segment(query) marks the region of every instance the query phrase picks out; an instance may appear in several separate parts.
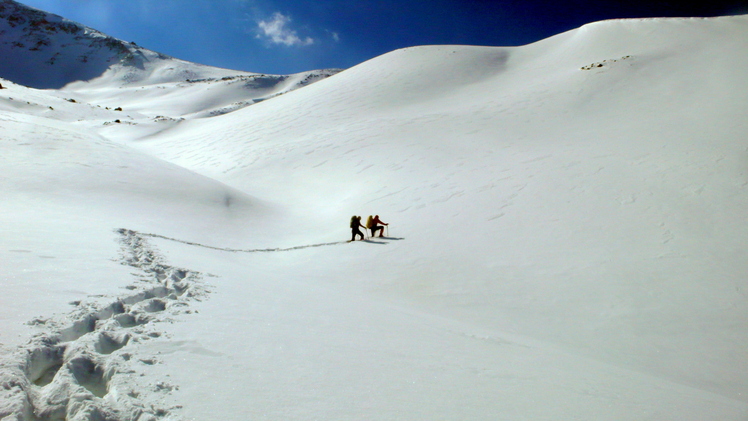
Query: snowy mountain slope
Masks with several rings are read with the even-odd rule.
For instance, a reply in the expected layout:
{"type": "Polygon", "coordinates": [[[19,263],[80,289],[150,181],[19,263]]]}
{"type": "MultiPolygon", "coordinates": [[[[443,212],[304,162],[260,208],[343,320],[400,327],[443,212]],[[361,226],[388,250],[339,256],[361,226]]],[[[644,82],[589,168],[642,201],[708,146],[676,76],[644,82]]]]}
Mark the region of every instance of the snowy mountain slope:
{"type": "Polygon", "coordinates": [[[133,58],[133,50],[115,39],[52,14],[28,7],[11,0],[3,0],[0,4],[0,33],[2,37],[0,44],[0,54],[13,60],[5,59],[0,65],[0,76],[23,84],[40,88],[58,88],[77,78],[90,79],[101,74],[114,62],[133,58]]]}
{"type": "MultiPolygon", "coordinates": [[[[130,113],[147,116],[145,120],[135,118],[127,119],[135,123],[146,123],[156,117],[181,118],[202,118],[225,114],[286,93],[335,74],[337,70],[324,70],[305,72],[293,75],[235,74],[224,76],[193,78],[171,81],[160,81],[150,78],[143,82],[113,87],[109,78],[119,79],[120,69],[111,72],[100,80],[72,83],[59,92],[89,103],[124,109],[130,113]]],[[[169,62],[154,66],[159,73],[174,70],[174,59],[169,62]]],[[[194,69],[194,64],[184,62],[194,69]]]]}
{"type": "MultiPolygon", "coordinates": [[[[99,137],[59,122],[16,114],[2,113],[4,139],[3,167],[7,173],[2,180],[6,209],[24,210],[4,213],[5,226],[14,232],[7,241],[38,242],[54,256],[54,249],[65,250],[65,243],[90,240],[99,236],[110,238],[113,223],[121,221],[118,225],[132,224],[134,218],[153,229],[172,224],[183,226],[204,217],[209,219],[198,223],[204,226],[234,218],[241,219],[245,225],[252,214],[260,215],[267,211],[262,202],[214,181],[107,141],[99,137]],[[61,219],[67,222],[62,228],[71,234],[60,238],[47,235],[61,219]]],[[[76,278],[81,275],[74,270],[69,272],[70,279],[60,279],[61,284],[70,284],[85,289],[76,278]]],[[[98,253],[92,249],[82,253],[72,246],[68,251],[92,256],[98,253]]],[[[23,307],[29,316],[39,311],[32,307],[23,307]]],[[[28,270],[23,264],[5,273],[28,270]]],[[[23,288],[36,288],[33,283],[25,282],[23,288]]],[[[106,289],[113,286],[98,284],[106,289]]],[[[52,268],[57,262],[49,261],[52,268]]],[[[109,247],[104,253],[111,254],[109,247]]]]}
{"type": "Polygon", "coordinates": [[[3,226],[10,227],[0,241],[3,286],[12,293],[0,296],[2,385],[0,415],[24,419],[411,419],[483,419],[740,420],[748,415],[746,372],[745,219],[746,197],[746,78],[748,17],[610,21],[589,25],[532,45],[515,48],[447,46],[414,47],[389,53],[312,85],[225,115],[196,119],[215,107],[209,84],[175,81],[124,89],[115,74],[55,91],[40,91],[13,84],[0,91],[0,128],[3,134],[3,226]],[[388,238],[345,244],[352,214],[380,214],[390,224],[388,238]],[[183,107],[158,91],[188,89],[196,108],[183,107]]]}
{"type": "Polygon", "coordinates": [[[95,79],[113,67],[120,68],[121,82],[134,82],[155,77],[159,82],[180,80],[211,70],[214,76],[232,74],[225,70],[178,61],[170,73],[160,69],[146,68],[147,63],[174,60],[169,57],[142,48],[134,44],[121,41],[90,28],[49,13],[29,7],[11,0],[4,0],[0,5],[0,30],[3,36],[0,44],[4,58],[12,56],[13,60],[4,60],[0,72],[1,77],[35,88],[60,88],[74,81],[95,79]]]}
{"type": "Polygon", "coordinates": [[[304,86],[334,74],[340,70],[315,70],[292,75],[268,75],[215,68],[173,58],[106,35],[91,28],[10,0],[3,0],[0,5],[0,55],[13,58],[0,62],[0,77],[24,85],[40,89],[61,88],[64,97],[105,107],[123,108],[136,113],[148,110],[150,119],[160,116],[173,118],[206,117],[227,113],[304,86]]]}
{"type": "Polygon", "coordinates": [[[147,419],[146,414],[158,414],[162,396],[173,388],[162,380],[133,379],[129,373],[139,372],[152,361],[153,356],[131,359],[127,352],[111,355],[129,343],[132,348],[141,342],[162,336],[157,324],[173,322],[170,317],[193,312],[188,306],[208,293],[201,273],[171,266],[158,252],[140,244],[138,237],[117,227],[132,226],[157,231],[171,225],[185,229],[211,229],[218,233],[228,230],[232,233],[274,225],[270,207],[257,200],[215,181],[116,144],[70,124],[16,112],[0,111],[0,125],[3,135],[0,186],[4,198],[1,219],[4,227],[2,264],[1,333],[0,381],[5,386],[0,394],[0,415],[9,419],[147,419]],[[148,388],[162,393],[138,395],[148,388]],[[235,219],[243,222],[238,228],[235,219]]]}
{"type": "Polygon", "coordinates": [[[627,20],[596,23],[526,47],[498,48],[443,46],[410,48],[384,55],[308,88],[240,112],[208,121],[187,123],[137,146],[150,153],[296,211],[288,224],[315,228],[285,232],[280,244],[296,244],[316,231],[320,242],[343,237],[348,213],[380,213],[396,221],[396,233],[408,239],[397,246],[397,259],[388,247],[372,249],[372,270],[352,269],[348,276],[363,290],[376,290],[400,300],[421,302],[430,311],[500,331],[510,330],[570,346],[583,354],[738,398],[746,394],[745,357],[734,349],[748,345],[742,331],[747,309],[744,295],[746,266],[739,252],[744,246],[746,119],[745,74],[748,20],[744,17],[712,19],[627,20]]]}

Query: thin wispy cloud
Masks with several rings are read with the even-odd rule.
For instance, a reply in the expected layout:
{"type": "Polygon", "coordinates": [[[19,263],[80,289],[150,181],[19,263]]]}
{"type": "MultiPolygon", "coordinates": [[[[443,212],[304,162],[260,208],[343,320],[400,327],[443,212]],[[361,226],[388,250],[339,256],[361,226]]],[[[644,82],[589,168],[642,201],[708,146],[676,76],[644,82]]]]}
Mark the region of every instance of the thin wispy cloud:
{"type": "Polygon", "coordinates": [[[297,34],[297,32],[290,27],[291,18],[276,11],[270,19],[266,20],[262,20],[258,22],[258,27],[259,33],[258,38],[264,38],[275,44],[279,44],[289,46],[304,46],[313,44],[314,40],[310,37],[301,38],[297,34]]]}

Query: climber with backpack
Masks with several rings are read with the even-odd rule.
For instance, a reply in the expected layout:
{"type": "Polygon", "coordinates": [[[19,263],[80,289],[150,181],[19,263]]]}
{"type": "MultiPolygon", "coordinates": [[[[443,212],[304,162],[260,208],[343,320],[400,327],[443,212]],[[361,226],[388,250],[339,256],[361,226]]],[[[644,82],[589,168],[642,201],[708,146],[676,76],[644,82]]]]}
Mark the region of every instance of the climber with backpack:
{"type": "Polygon", "coordinates": [[[364,234],[361,232],[360,227],[364,227],[361,223],[361,216],[357,216],[355,215],[351,217],[350,223],[350,227],[352,231],[352,237],[350,241],[348,242],[355,241],[356,235],[360,235],[362,241],[365,237],[364,234]]]}
{"type": "Polygon", "coordinates": [[[370,215],[367,220],[366,228],[371,230],[372,237],[376,237],[376,231],[380,231],[379,238],[383,237],[384,231],[384,226],[389,225],[380,220],[378,214],[373,217],[370,215]]]}

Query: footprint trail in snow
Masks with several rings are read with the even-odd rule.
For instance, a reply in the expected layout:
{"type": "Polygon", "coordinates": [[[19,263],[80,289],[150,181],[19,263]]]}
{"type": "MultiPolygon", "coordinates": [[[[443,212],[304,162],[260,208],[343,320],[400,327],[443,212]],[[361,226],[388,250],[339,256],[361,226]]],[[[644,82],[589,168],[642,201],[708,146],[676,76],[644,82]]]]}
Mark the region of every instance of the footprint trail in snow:
{"type": "Polygon", "coordinates": [[[288,251],[343,244],[347,241],[313,244],[284,248],[246,249],[221,248],[122,228],[116,231],[122,246],[120,260],[122,264],[138,269],[137,282],[126,287],[131,293],[117,297],[90,297],[90,301],[72,302],[77,307],[67,314],[33,320],[28,324],[40,327],[41,332],[7,356],[0,356],[0,419],[10,421],[57,421],[61,420],[154,421],[180,418],[163,401],[163,394],[179,388],[161,381],[155,384],[145,384],[138,372],[156,362],[154,358],[136,358],[138,344],[165,335],[155,327],[160,322],[169,322],[171,316],[193,312],[188,309],[190,301],[204,299],[209,292],[202,282],[200,272],[170,266],[147,241],[147,236],[220,251],[250,253],[288,251]]]}
{"type": "Polygon", "coordinates": [[[286,248],[275,248],[253,249],[241,249],[223,248],[212,246],[202,244],[168,237],[162,235],[149,233],[141,233],[127,230],[142,237],[147,237],[158,238],[194,246],[216,250],[230,252],[254,253],[261,252],[275,252],[290,251],[316,247],[330,246],[335,245],[346,244],[346,241],[323,243],[304,245],[286,248]]]}
{"type": "Polygon", "coordinates": [[[143,236],[132,230],[118,229],[121,248],[121,263],[137,269],[137,282],[126,287],[130,293],[117,297],[90,297],[91,302],[73,302],[76,308],[68,314],[55,316],[48,319],[37,318],[28,323],[42,328],[29,342],[7,355],[0,356],[0,419],[10,421],[56,421],[61,420],[154,421],[180,418],[173,410],[179,407],[168,407],[164,402],[165,395],[178,388],[163,381],[151,384],[142,376],[144,368],[157,361],[152,358],[138,358],[138,345],[164,335],[158,328],[158,323],[172,321],[171,316],[192,312],[189,302],[205,298],[209,292],[201,281],[201,273],[168,265],[143,236]]]}

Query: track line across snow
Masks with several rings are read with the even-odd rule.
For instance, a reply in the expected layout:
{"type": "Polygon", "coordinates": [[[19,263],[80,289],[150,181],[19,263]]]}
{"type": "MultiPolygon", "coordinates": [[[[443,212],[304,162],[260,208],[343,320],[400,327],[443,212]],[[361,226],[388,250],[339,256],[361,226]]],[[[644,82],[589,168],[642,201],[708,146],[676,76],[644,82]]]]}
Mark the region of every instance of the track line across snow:
{"type": "Polygon", "coordinates": [[[346,241],[323,243],[304,245],[286,248],[275,248],[253,249],[242,249],[222,248],[178,239],[151,233],[142,233],[132,230],[120,229],[119,232],[129,232],[144,237],[158,238],[189,245],[222,251],[231,252],[253,253],[260,252],[277,252],[298,250],[307,248],[328,246],[346,244],[346,241]]]}

